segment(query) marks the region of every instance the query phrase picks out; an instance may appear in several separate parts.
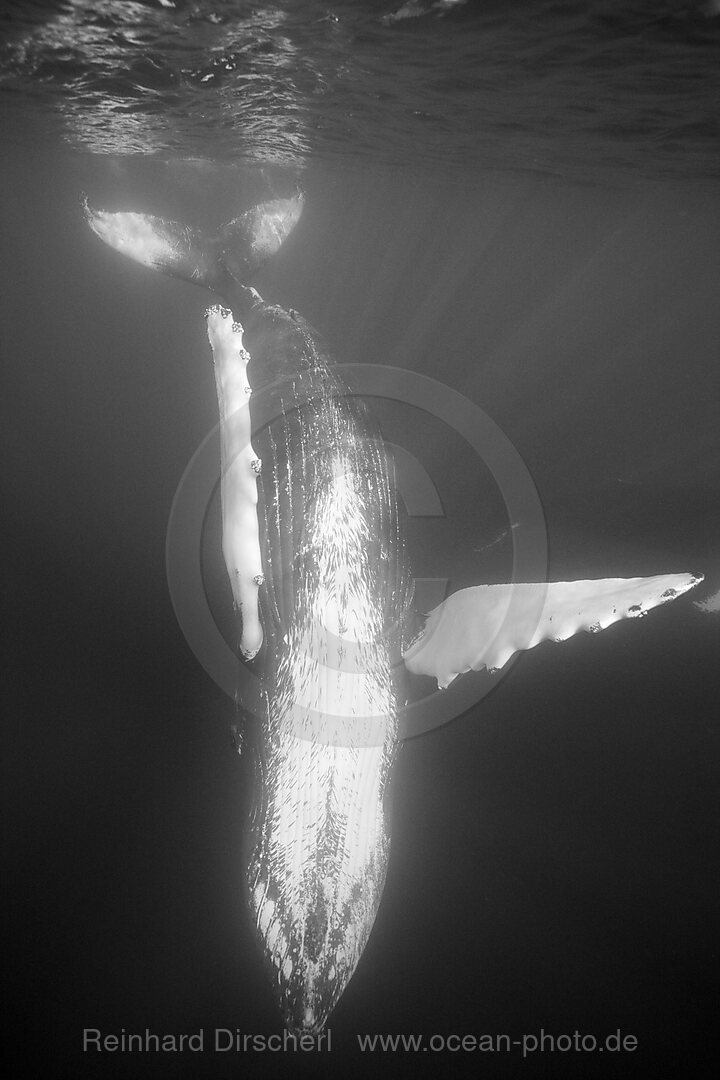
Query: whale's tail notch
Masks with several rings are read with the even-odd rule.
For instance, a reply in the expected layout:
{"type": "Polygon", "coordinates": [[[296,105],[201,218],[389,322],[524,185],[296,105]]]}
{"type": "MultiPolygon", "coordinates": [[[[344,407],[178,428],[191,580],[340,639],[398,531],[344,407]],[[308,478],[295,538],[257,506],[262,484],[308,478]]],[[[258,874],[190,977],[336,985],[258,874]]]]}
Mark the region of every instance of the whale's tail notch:
{"type": "Polygon", "coordinates": [[[87,222],[98,237],[111,247],[147,267],[225,295],[237,285],[244,285],[279,249],[293,230],[302,213],[303,197],[299,194],[291,198],[277,199],[257,205],[224,225],[215,233],[151,215],[129,212],[111,212],[92,209],[85,198],[84,209],[87,222]]]}

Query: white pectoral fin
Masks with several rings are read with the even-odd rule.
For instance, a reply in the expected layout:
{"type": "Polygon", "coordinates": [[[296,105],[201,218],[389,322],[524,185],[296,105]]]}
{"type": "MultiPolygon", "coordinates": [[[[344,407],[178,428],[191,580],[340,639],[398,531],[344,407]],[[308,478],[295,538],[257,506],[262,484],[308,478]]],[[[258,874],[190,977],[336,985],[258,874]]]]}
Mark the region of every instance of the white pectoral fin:
{"type": "Polygon", "coordinates": [[[487,585],[457,591],[429,614],[423,633],[404,654],[405,664],[412,673],[435,676],[440,687],[447,687],[459,674],[471,670],[499,670],[516,652],[532,648],[544,640],[563,641],[581,630],[596,632],[622,619],[641,616],[651,609],[680,595],[699,583],[703,579],[690,574],[670,574],[644,578],[621,578],[548,583],[487,585]]]}
{"type": "Polygon", "coordinates": [[[251,444],[251,422],[248,404],[250,388],[247,381],[247,365],[250,358],[243,345],[243,328],[239,322],[235,322],[229,309],[215,305],[206,312],[208,335],[213,354],[220,417],[223,553],[230,581],[235,605],[241,616],[242,627],[239,647],[244,659],[252,659],[262,646],[263,634],[259,611],[259,589],[264,581],[257,512],[258,495],[257,478],[261,469],[261,463],[251,444]]]}

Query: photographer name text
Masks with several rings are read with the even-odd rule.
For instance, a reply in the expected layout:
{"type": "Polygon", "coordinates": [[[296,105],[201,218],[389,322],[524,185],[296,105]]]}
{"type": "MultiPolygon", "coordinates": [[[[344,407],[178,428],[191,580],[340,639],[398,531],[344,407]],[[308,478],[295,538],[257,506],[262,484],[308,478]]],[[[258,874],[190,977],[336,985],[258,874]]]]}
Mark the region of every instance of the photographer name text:
{"type": "Polygon", "coordinates": [[[106,1033],[96,1028],[83,1028],[82,1047],[84,1052],[118,1053],[167,1053],[212,1051],[221,1053],[230,1052],[306,1052],[331,1051],[331,1029],[316,1034],[310,1033],[295,1034],[287,1029],[281,1033],[269,1034],[247,1034],[238,1029],[216,1028],[206,1031],[202,1028],[193,1033],[156,1033],[147,1028],[142,1032],[128,1032],[124,1028],[118,1033],[106,1033]]]}

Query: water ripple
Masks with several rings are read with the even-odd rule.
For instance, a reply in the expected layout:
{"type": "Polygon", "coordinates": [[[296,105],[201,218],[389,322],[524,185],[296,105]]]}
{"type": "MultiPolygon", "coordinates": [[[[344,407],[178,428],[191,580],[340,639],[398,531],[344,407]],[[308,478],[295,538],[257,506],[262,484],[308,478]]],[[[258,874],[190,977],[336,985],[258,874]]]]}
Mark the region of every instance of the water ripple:
{"type": "Polygon", "coordinates": [[[720,5],[716,0],[587,4],[532,0],[512,5],[422,0],[401,4],[339,0],[331,9],[317,0],[254,5],[234,0],[150,0],[119,4],[110,0],[10,1],[0,15],[0,84],[7,107],[38,109],[60,119],[67,141],[102,154],[152,153],[231,162],[272,162],[301,165],[309,158],[449,169],[527,169],[571,175],[718,177],[720,5]]]}

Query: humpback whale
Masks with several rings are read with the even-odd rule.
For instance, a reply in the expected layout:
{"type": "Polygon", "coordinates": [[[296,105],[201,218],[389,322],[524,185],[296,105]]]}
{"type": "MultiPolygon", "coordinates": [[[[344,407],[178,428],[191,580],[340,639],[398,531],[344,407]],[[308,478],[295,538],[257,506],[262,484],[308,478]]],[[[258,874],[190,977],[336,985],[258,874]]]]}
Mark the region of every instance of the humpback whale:
{"type": "Polygon", "coordinates": [[[266,302],[250,284],[253,273],[280,248],[302,214],[301,196],[259,204],[212,234],[143,214],[85,209],[88,224],[105,243],[141,264],[209,289],[218,300],[206,312],[220,414],[222,548],[238,619],[238,651],[260,687],[251,734],[257,780],[250,832],[246,899],[286,1025],[297,1033],[321,1030],[350,980],[369,937],[382,895],[390,848],[387,802],[399,741],[399,718],[405,703],[404,670],[432,676],[442,688],[469,670],[500,669],[516,653],[547,640],[562,641],[581,630],[595,632],[621,619],[639,616],[695,586],[702,578],[686,573],[643,578],[480,585],[451,594],[417,626],[404,541],[403,509],[397,498],[391,460],[378,428],[361,400],[346,391],[321,336],[296,311],[266,302]]]}

